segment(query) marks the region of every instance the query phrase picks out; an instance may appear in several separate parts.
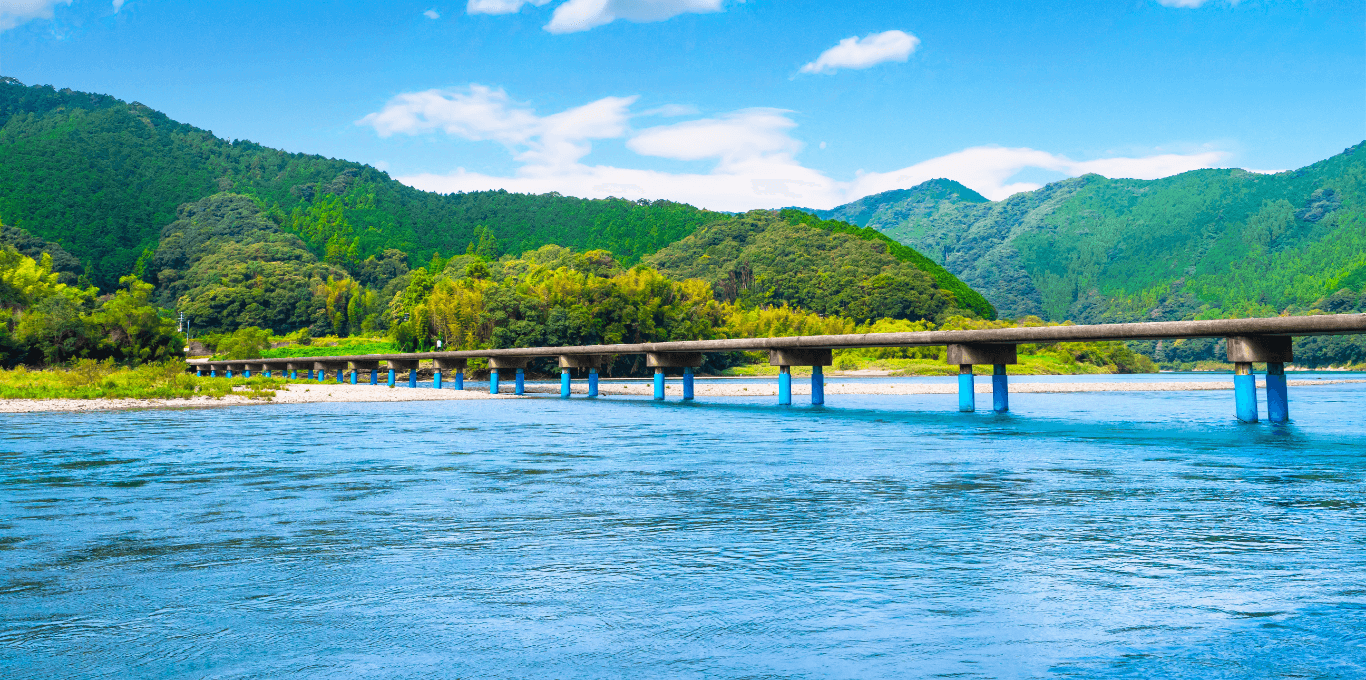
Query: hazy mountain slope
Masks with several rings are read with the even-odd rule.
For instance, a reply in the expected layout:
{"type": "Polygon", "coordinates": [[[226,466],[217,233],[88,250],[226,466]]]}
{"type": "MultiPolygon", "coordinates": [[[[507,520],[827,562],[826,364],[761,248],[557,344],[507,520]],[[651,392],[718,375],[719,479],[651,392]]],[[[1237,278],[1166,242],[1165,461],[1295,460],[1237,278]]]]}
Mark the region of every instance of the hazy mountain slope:
{"type": "Polygon", "coordinates": [[[226,190],[253,196],[264,206],[287,214],[282,227],[301,236],[312,253],[334,264],[349,267],[390,247],[405,251],[413,263],[426,262],[435,250],[447,255],[462,252],[484,232],[506,251],[517,252],[551,242],[577,248],[606,248],[628,262],[691,233],[697,226],[726,216],[667,201],[586,200],[551,194],[536,196],[492,192],[440,195],[413,190],[370,166],[312,155],[287,153],[241,140],[230,142],[135,103],[129,104],[108,96],[24,85],[10,78],[0,78],[0,219],[59,244],[84,263],[94,284],[107,288],[135,268],[144,251],[155,247],[160,230],[175,219],[177,207],[226,190]]]}
{"type": "Polygon", "coordinates": [[[811,211],[823,218],[840,220],[859,226],[868,226],[870,222],[889,223],[898,221],[906,215],[918,214],[931,209],[942,201],[973,203],[984,203],[988,200],[976,192],[953,180],[941,178],[927,181],[908,189],[894,190],[868,196],[830,210],[819,210],[811,211]]]}
{"type": "Polygon", "coordinates": [[[997,202],[981,202],[954,196],[928,200],[920,193],[882,203],[867,199],[831,210],[832,214],[868,214],[868,225],[922,251],[988,297],[1004,317],[1038,314],[1052,320],[1070,319],[1089,322],[1277,313],[1289,309],[1303,309],[1344,287],[1359,293],[1366,284],[1366,220],[1363,216],[1363,184],[1366,179],[1366,145],[1357,145],[1334,157],[1298,170],[1268,176],[1239,170],[1199,170],[1155,181],[1112,179],[1091,175],[1065,180],[997,202]]]}
{"type": "Polygon", "coordinates": [[[884,317],[908,319],[933,319],[968,311],[993,319],[995,311],[973,292],[948,275],[965,293],[957,294],[919,266],[923,257],[908,248],[899,257],[886,242],[857,233],[858,229],[847,224],[826,222],[794,210],[753,212],[708,226],[644,259],[671,278],[700,278],[712,284],[719,299],[755,304],[785,303],[826,315],[840,315],[864,322],[884,317]]]}

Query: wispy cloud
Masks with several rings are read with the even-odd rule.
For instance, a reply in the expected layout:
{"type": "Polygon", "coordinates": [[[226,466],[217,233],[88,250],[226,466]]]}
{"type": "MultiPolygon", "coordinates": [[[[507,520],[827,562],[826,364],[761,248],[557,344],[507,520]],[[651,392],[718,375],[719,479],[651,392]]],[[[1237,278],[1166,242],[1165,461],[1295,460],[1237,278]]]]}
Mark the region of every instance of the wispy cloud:
{"type": "Polygon", "coordinates": [[[822,52],[816,60],[805,65],[799,70],[803,73],[833,73],[841,69],[863,69],[882,63],[894,61],[905,62],[921,42],[914,36],[899,30],[890,30],[882,33],[871,34],[863,38],[851,37],[841,40],[837,45],[822,52]]]}
{"type": "MultiPolygon", "coordinates": [[[[58,5],[71,5],[73,0],[0,0],[0,31],[11,29],[35,19],[52,19],[54,15],[54,8],[58,5]]],[[[123,3],[116,0],[114,5],[116,12],[123,3]]]]}
{"type": "MultiPolygon", "coordinates": [[[[1207,4],[1212,4],[1214,0],[1157,0],[1158,3],[1164,6],[1182,8],[1197,8],[1207,4]]],[[[1239,4],[1240,0],[1224,0],[1225,3],[1231,6],[1239,4]]]]}
{"type": "Polygon", "coordinates": [[[512,150],[515,159],[529,166],[555,168],[573,164],[592,150],[588,140],[623,137],[627,132],[628,110],[637,97],[610,97],[544,117],[538,116],[530,109],[512,101],[505,91],[473,83],[465,90],[435,90],[398,95],[380,111],[366,116],[356,123],[373,127],[382,138],[397,134],[417,135],[437,131],[475,141],[495,141],[512,150]]]}
{"type": "Polygon", "coordinates": [[[1085,174],[1152,179],[1219,164],[1228,156],[1218,151],[1133,157],[1112,157],[1080,161],[1036,149],[983,146],[969,148],[887,172],[860,172],[850,181],[839,181],[798,161],[805,144],[792,135],[797,125],[787,110],[755,108],[632,131],[631,110],[636,97],[608,97],[546,116],[514,101],[503,90],[473,84],[463,90],[432,90],[401,95],[357,123],[373,127],[381,136],[443,133],[469,140],[499,142],[521,165],[512,176],[488,175],[459,168],[448,174],[422,174],[397,177],[401,181],[424,190],[446,192],[496,189],[532,193],[558,192],[574,196],[670,199],[714,209],[735,211],[796,205],[829,208],[867,195],[910,186],[938,177],[954,178],[995,201],[1040,185],[1011,180],[1023,170],[1037,168],[1073,176],[1085,174]],[[593,140],[624,139],[626,148],[642,157],[711,162],[709,171],[688,173],[585,164],[593,140]]]}
{"type": "MultiPolygon", "coordinates": [[[[683,14],[721,12],[724,0],[567,0],[555,8],[550,21],[544,27],[548,32],[560,34],[585,31],[621,19],[638,23],[658,22],[683,14]]],[[[548,4],[552,0],[469,0],[466,11],[470,14],[506,14],[518,12],[525,4],[538,7],[548,4]]]]}
{"type": "Polygon", "coordinates": [[[495,15],[515,13],[520,10],[522,6],[529,4],[538,7],[546,4],[552,0],[469,0],[467,6],[467,14],[488,14],[495,15]]]}
{"type": "Polygon", "coordinates": [[[433,8],[425,11],[421,14],[429,19],[436,20],[440,18],[440,14],[433,8]]]}

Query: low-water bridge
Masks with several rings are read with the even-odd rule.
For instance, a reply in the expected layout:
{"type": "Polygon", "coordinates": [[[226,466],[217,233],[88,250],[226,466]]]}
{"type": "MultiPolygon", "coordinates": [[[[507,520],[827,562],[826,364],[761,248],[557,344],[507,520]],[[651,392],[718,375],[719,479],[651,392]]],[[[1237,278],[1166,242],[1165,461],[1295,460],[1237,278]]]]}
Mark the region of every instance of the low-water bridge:
{"type": "Polygon", "coordinates": [[[975,411],[973,365],[993,365],[993,410],[1008,411],[1007,365],[1017,363],[1017,345],[1068,342],[1226,338],[1228,361],[1234,364],[1235,411],[1240,421],[1257,422],[1259,413],[1252,363],[1266,363],[1267,419],[1279,423],[1289,419],[1284,365],[1293,361],[1292,339],[1300,336],[1366,334],[1366,313],[1242,319],[1001,328],[997,329],[803,336],[581,346],[517,348],[371,355],[302,357],[227,361],[198,360],[190,362],[198,374],[223,375],[284,372],[296,380],[301,369],[308,379],[322,380],[332,371],[341,383],[348,368],[352,385],[360,371],[370,371],[369,384],[377,384],[380,364],[387,365],[389,386],[394,386],[397,371],[407,370],[409,387],[416,387],[419,360],[432,360],[435,366],[434,387],[442,388],[442,371],[454,371],[455,389],[462,389],[468,359],[483,358],[489,361],[491,393],[499,391],[499,371],[515,370],[515,394],[524,393],[524,369],[532,359],[555,357],[561,370],[561,397],[570,396],[571,369],[586,369],[590,398],[598,395],[598,369],[607,357],[625,354],[645,354],[647,366],[654,369],[654,399],[664,400],[665,368],[682,368],[683,400],[693,399],[693,370],[702,365],[703,353],[768,350],[771,364],[779,367],[779,404],[791,404],[791,366],[812,366],[811,403],[824,404],[823,367],[831,365],[833,349],[946,346],[947,364],[959,366],[959,406],[961,411],[975,411]]]}

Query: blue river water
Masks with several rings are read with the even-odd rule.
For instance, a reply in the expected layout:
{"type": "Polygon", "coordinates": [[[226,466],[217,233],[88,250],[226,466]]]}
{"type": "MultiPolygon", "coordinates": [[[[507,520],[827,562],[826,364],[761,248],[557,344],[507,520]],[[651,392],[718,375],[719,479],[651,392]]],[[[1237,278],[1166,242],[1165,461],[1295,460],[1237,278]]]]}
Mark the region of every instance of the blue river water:
{"type": "Polygon", "coordinates": [[[623,398],[246,406],[215,409],[0,415],[0,676],[7,678],[1054,678],[1366,678],[1366,383],[1292,388],[1290,425],[1235,423],[1231,392],[1013,394],[1010,415],[955,413],[956,396],[832,396],[826,407],[777,407],[770,398],[659,403],[623,398]]]}

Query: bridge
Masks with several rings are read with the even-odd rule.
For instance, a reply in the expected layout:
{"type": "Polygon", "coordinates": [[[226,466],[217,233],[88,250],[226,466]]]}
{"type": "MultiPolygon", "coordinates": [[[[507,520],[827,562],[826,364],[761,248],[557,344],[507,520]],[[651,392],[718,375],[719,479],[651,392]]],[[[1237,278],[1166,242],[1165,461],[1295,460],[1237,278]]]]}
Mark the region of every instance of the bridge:
{"type": "Polygon", "coordinates": [[[199,375],[251,375],[253,371],[269,376],[278,370],[294,380],[303,369],[308,379],[324,380],[331,371],[341,383],[347,370],[354,385],[359,371],[370,371],[369,382],[376,385],[381,363],[388,369],[388,386],[394,386],[397,371],[407,371],[409,387],[416,388],[418,362],[429,359],[435,364],[434,388],[442,388],[442,371],[454,371],[454,389],[462,389],[469,358],[488,359],[491,393],[499,392],[500,371],[515,371],[515,394],[524,394],[524,370],[532,359],[555,357],[561,370],[561,397],[569,397],[572,369],[587,370],[588,397],[598,396],[598,370],[607,358],[622,355],[645,355],[647,367],[654,368],[654,399],[665,399],[665,368],[683,369],[683,400],[692,400],[694,369],[702,365],[705,353],[744,351],[768,351],[771,365],[779,366],[779,405],[791,405],[791,366],[812,366],[811,401],[818,405],[824,403],[823,367],[831,365],[834,349],[945,346],[947,364],[959,366],[959,410],[975,411],[973,365],[993,365],[993,411],[1008,412],[1007,366],[1017,363],[1017,345],[1068,342],[1226,338],[1228,361],[1234,364],[1235,412],[1240,421],[1257,423],[1259,416],[1254,363],[1265,363],[1267,415],[1271,422],[1288,421],[1288,399],[1284,365],[1293,361],[1292,340],[1300,336],[1366,334],[1366,313],[1288,317],[1002,328],[997,329],[750,338],[627,344],[516,348],[344,356],[329,356],[242,360],[198,360],[190,362],[199,375]]]}

